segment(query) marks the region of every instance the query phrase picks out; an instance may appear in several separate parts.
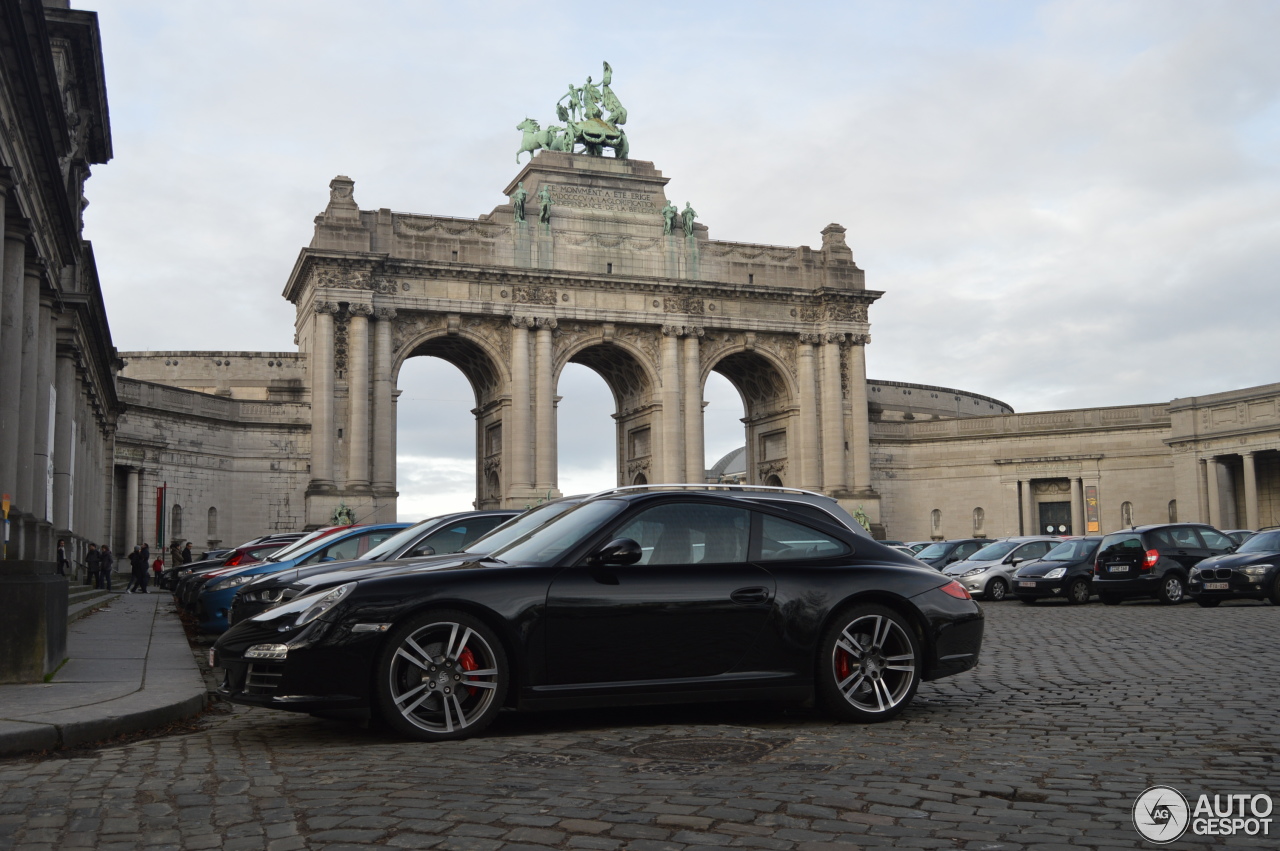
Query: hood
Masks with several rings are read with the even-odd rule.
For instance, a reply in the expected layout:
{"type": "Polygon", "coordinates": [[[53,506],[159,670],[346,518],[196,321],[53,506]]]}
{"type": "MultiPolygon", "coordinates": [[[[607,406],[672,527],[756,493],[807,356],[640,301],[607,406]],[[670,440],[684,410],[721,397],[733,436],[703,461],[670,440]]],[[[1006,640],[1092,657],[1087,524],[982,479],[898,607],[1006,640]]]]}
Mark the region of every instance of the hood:
{"type": "Polygon", "coordinates": [[[946,566],[943,570],[944,575],[958,576],[962,575],[976,568],[985,570],[1002,563],[1002,559],[995,560],[986,560],[980,561],[962,560],[946,566]]]}
{"type": "Polygon", "coordinates": [[[1212,556],[1197,563],[1194,567],[1218,567],[1233,568],[1246,566],[1259,563],[1273,563],[1280,558],[1280,553],[1274,552],[1254,552],[1252,553],[1232,553],[1212,556]]]}
{"type": "Polygon", "coordinates": [[[1093,558],[1087,559],[1059,560],[1048,561],[1044,560],[1036,560],[1024,563],[1018,569],[1015,575],[1021,577],[1041,577],[1055,569],[1062,568],[1073,569],[1085,563],[1092,564],[1093,558]]]}
{"type": "Polygon", "coordinates": [[[300,576],[291,586],[299,589],[300,594],[306,594],[324,587],[386,575],[420,572],[459,566],[465,564],[469,566],[483,558],[469,554],[462,558],[457,554],[353,564],[343,569],[316,572],[300,576]]]}

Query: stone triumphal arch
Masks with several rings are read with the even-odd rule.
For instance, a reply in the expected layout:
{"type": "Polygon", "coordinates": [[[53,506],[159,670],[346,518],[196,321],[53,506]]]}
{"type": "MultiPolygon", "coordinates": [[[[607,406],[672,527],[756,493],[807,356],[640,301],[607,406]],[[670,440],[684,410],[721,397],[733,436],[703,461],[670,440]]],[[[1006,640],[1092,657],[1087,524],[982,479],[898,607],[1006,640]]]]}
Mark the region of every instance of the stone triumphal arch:
{"type": "Polygon", "coordinates": [[[744,398],[749,481],[815,488],[863,506],[874,520],[877,504],[870,480],[864,347],[869,340],[867,310],[881,293],[868,291],[839,225],[826,226],[819,249],[715,241],[695,218],[665,216],[667,178],[646,161],[540,150],[505,189],[511,201],[476,219],[359,209],[351,178],[335,177],[328,206],[316,219],[314,240],[300,254],[284,294],[295,304],[298,345],[307,356],[313,427],[307,522],[324,523],[341,503],[363,516],[394,517],[396,376],[407,358],[437,355],[460,369],[475,390],[477,506],[522,506],[557,491],[556,385],[566,363],[583,364],[604,377],[616,402],[617,481],[621,484],[701,481],[703,476],[702,389],[711,370],[728,377],[744,398]]]}

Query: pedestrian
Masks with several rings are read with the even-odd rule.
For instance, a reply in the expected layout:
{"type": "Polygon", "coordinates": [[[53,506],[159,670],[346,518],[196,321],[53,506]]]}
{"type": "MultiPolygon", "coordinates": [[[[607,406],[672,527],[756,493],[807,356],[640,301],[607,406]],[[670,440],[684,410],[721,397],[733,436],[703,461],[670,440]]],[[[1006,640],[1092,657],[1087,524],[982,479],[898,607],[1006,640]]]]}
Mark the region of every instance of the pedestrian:
{"type": "Polygon", "coordinates": [[[141,546],[141,554],[144,567],[150,564],[150,551],[148,542],[144,542],[141,546]]]}
{"type": "Polygon", "coordinates": [[[96,544],[90,543],[85,557],[86,567],[86,583],[92,581],[95,589],[99,589],[101,580],[99,575],[100,565],[100,554],[97,548],[96,544]]]}
{"type": "Polygon", "coordinates": [[[193,555],[190,541],[188,541],[182,551],[181,556],[181,564],[188,564],[193,562],[193,555]]]}
{"type": "Polygon", "coordinates": [[[179,542],[175,539],[172,543],[169,549],[169,553],[171,565],[175,567],[181,563],[181,553],[182,551],[179,542]]]}
{"type": "Polygon", "coordinates": [[[127,589],[127,593],[146,593],[147,569],[146,562],[139,547],[135,546],[129,557],[132,578],[127,589]]]}
{"type": "Polygon", "coordinates": [[[102,587],[108,591],[112,591],[112,581],[114,565],[114,555],[110,549],[108,544],[104,543],[100,550],[100,574],[102,587]]]}
{"type": "Polygon", "coordinates": [[[60,539],[57,545],[56,557],[58,574],[65,576],[69,565],[66,554],[65,545],[65,541],[60,539]]]}
{"type": "Polygon", "coordinates": [[[154,581],[157,588],[160,588],[160,578],[164,568],[164,561],[162,556],[156,558],[152,564],[151,568],[154,574],[154,581]]]}

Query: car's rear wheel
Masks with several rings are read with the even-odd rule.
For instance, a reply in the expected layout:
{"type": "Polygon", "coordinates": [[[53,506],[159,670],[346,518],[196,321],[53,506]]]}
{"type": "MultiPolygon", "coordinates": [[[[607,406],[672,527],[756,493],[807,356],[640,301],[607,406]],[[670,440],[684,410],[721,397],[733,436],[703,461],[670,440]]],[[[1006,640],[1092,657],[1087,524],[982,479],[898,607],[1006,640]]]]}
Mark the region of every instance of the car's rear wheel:
{"type": "Polygon", "coordinates": [[[1091,590],[1089,581],[1085,579],[1076,579],[1069,587],[1067,593],[1067,599],[1069,604],[1076,605],[1087,604],[1091,596],[1091,590]]]}
{"type": "Polygon", "coordinates": [[[381,713],[389,726],[399,734],[426,742],[463,738],[477,734],[492,722],[503,705],[511,677],[505,652],[495,633],[478,619],[464,612],[442,610],[423,613],[398,626],[388,637],[378,667],[377,695],[381,713]]]}
{"type": "Polygon", "coordinates": [[[1181,577],[1175,574],[1168,574],[1161,580],[1157,595],[1159,602],[1166,605],[1173,605],[1183,602],[1185,595],[1185,586],[1181,577]]]}
{"type": "Polygon", "coordinates": [[[1217,607],[1221,601],[1220,599],[1213,599],[1197,598],[1196,602],[1200,607],[1209,608],[1217,607]]]}
{"type": "Polygon", "coordinates": [[[1004,600],[1008,591],[1008,585],[1005,580],[998,577],[991,580],[986,589],[986,597],[992,601],[997,602],[1004,600]]]}
{"type": "Polygon", "coordinates": [[[863,722],[879,722],[895,717],[909,704],[917,689],[922,675],[923,654],[913,629],[900,614],[884,606],[865,604],[852,607],[840,613],[827,631],[817,660],[819,697],[831,712],[842,719],[863,722]]]}

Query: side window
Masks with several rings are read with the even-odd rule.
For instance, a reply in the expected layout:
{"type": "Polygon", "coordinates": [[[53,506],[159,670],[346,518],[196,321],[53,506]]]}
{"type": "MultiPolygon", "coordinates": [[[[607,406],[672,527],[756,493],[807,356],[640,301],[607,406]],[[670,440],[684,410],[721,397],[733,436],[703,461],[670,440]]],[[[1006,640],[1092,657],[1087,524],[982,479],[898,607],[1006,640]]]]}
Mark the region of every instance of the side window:
{"type": "Polygon", "coordinates": [[[1051,546],[1051,542],[1035,542],[1029,545],[1019,552],[1019,555],[1025,559],[1036,559],[1045,555],[1049,550],[1051,546]]]}
{"type": "Polygon", "coordinates": [[[767,515],[761,515],[761,544],[760,561],[790,560],[828,557],[848,552],[848,546],[824,533],[796,523],[767,515]]]}
{"type": "Polygon", "coordinates": [[[428,535],[412,547],[408,555],[419,555],[425,553],[429,546],[436,554],[443,554],[456,552],[462,548],[468,529],[467,524],[459,524],[438,530],[428,535]]]}
{"type": "Polygon", "coordinates": [[[669,503],[647,509],[623,525],[613,536],[632,538],[640,544],[643,554],[639,564],[668,565],[741,562],[746,561],[750,514],[746,509],[724,506],[689,503],[669,503]]]}
{"type": "Polygon", "coordinates": [[[1202,546],[1193,528],[1183,527],[1169,530],[1175,545],[1180,548],[1199,548],[1202,546]]]}
{"type": "Polygon", "coordinates": [[[983,546],[977,542],[967,542],[957,547],[955,554],[958,559],[966,559],[983,546]]]}
{"type": "Polygon", "coordinates": [[[1201,537],[1208,548],[1220,550],[1224,550],[1235,545],[1231,539],[1215,530],[1203,528],[1198,530],[1201,537]]]}
{"type": "Polygon", "coordinates": [[[357,557],[361,557],[371,549],[381,544],[388,539],[401,530],[397,529],[388,529],[360,536],[357,540],[357,551],[355,556],[348,556],[348,558],[357,557]]]}
{"type": "Polygon", "coordinates": [[[1157,530],[1147,533],[1149,540],[1153,543],[1156,548],[1165,550],[1174,548],[1174,543],[1165,530],[1157,530]]]}

